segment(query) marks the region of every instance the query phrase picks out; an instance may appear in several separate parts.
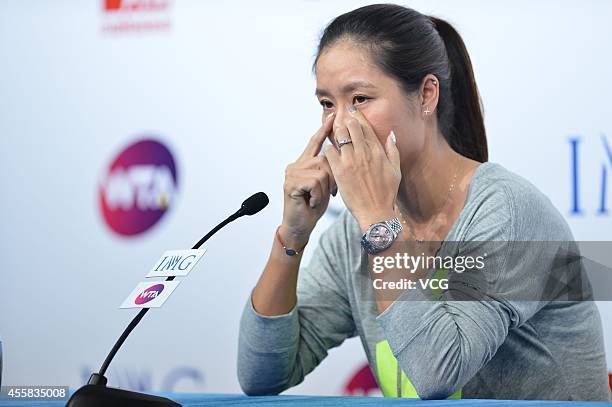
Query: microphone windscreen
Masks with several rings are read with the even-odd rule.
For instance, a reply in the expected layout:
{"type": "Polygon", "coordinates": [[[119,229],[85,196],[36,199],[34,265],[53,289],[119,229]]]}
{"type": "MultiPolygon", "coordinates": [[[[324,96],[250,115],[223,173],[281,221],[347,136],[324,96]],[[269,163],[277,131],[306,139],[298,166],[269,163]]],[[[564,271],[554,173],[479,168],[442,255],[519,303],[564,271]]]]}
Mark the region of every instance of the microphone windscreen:
{"type": "Polygon", "coordinates": [[[269,202],[268,196],[263,192],[259,192],[254,194],[245,200],[242,204],[240,212],[245,215],[252,215],[257,213],[267,206],[269,202]]]}

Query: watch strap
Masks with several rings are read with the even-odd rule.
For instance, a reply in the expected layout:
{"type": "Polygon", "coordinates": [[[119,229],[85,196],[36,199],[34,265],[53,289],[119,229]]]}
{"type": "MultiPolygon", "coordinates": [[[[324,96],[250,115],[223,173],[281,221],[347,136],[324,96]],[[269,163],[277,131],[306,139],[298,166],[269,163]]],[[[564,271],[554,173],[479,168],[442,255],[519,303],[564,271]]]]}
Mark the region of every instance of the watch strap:
{"type": "Polygon", "coordinates": [[[400,220],[397,217],[390,220],[389,220],[382,222],[385,223],[395,234],[394,238],[395,237],[397,237],[402,230],[403,228],[400,220]]]}

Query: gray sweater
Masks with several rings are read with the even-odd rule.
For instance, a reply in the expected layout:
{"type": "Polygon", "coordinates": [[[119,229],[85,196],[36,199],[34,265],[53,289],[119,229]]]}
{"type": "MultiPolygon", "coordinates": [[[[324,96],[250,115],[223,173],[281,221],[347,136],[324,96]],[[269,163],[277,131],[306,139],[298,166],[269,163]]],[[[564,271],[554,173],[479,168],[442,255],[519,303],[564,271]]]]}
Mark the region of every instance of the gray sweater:
{"type": "MultiPolygon", "coordinates": [[[[241,318],[238,351],[238,379],[244,392],[253,395],[277,394],[299,383],[326,357],[328,349],[338,346],[347,338],[359,335],[372,371],[385,396],[432,398],[462,397],[467,398],[588,400],[609,400],[609,395],[601,320],[595,303],[588,299],[584,301],[524,301],[530,298],[496,296],[489,288],[487,295],[471,301],[443,299],[431,302],[422,290],[405,289],[400,298],[379,315],[373,293],[371,277],[362,271],[367,258],[359,243],[361,231],[354,217],[347,210],[322,235],[308,265],[300,268],[298,280],[297,305],[288,314],[270,317],[257,313],[248,298],[241,318]]],[[[465,246],[448,250],[475,251],[480,241],[573,241],[573,236],[566,222],[547,197],[526,180],[495,163],[480,164],[474,173],[463,209],[445,239],[439,254],[445,250],[446,242],[469,242],[465,246]]],[[[544,285],[555,260],[543,253],[524,253],[510,245],[508,250],[493,251],[488,257],[484,280],[496,282],[496,292],[523,293],[544,285]]]]}

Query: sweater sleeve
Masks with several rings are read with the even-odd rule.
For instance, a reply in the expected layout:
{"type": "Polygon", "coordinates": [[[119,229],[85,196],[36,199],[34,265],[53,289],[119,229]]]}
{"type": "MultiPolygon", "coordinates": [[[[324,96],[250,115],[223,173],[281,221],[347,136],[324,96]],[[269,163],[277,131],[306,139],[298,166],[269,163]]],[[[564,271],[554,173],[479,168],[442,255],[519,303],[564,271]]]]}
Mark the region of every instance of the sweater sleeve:
{"type": "Polygon", "coordinates": [[[447,398],[468,382],[495,354],[506,338],[509,330],[524,323],[545,304],[539,296],[545,288],[555,257],[555,248],[545,243],[552,236],[567,240],[572,239],[568,226],[547,198],[534,188],[522,185],[508,185],[501,183],[490,188],[477,198],[483,200],[465,232],[465,238],[457,243],[461,256],[481,256],[487,252],[483,268],[469,270],[462,273],[450,272],[448,289],[436,300],[431,299],[427,291],[419,288],[405,290],[397,300],[377,317],[384,331],[394,355],[422,399],[447,398]],[[537,242],[544,245],[546,250],[541,250],[537,242]],[[523,241],[536,241],[533,246],[523,241]]]}
{"type": "Polygon", "coordinates": [[[326,356],[329,349],[340,345],[345,339],[357,335],[346,293],[344,268],[341,263],[346,256],[343,246],[345,226],[344,217],[338,220],[322,234],[308,266],[300,268],[298,277],[297,294],[297,304],[289,313],[277,316],[265,316],[258,313],[253,307],[250,295],[244,308],[240,323],[238,346],[237,372],[241,388],[247,395],[262,395],[277,394],[302,382],[305,376],[315,368],[326,356]]]}

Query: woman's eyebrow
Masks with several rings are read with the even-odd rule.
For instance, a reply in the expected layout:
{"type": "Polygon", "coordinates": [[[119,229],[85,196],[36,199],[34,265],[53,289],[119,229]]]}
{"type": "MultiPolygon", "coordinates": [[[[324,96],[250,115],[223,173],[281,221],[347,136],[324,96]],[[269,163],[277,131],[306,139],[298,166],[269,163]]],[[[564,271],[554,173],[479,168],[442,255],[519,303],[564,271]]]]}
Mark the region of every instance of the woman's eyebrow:
{"type": "MultiPolygon", "coordinates": [[[[352,91],[358,88],[374,88],[375,86],[369,82],[363,81],[356,81],[347,84],[341,88],[342,93],[347,93],[352,91]]],[[[326,90],[317,88],[315,91],[315,96],[319,97],[322,96],[328,96],[331,94],[326,90]]]]}

